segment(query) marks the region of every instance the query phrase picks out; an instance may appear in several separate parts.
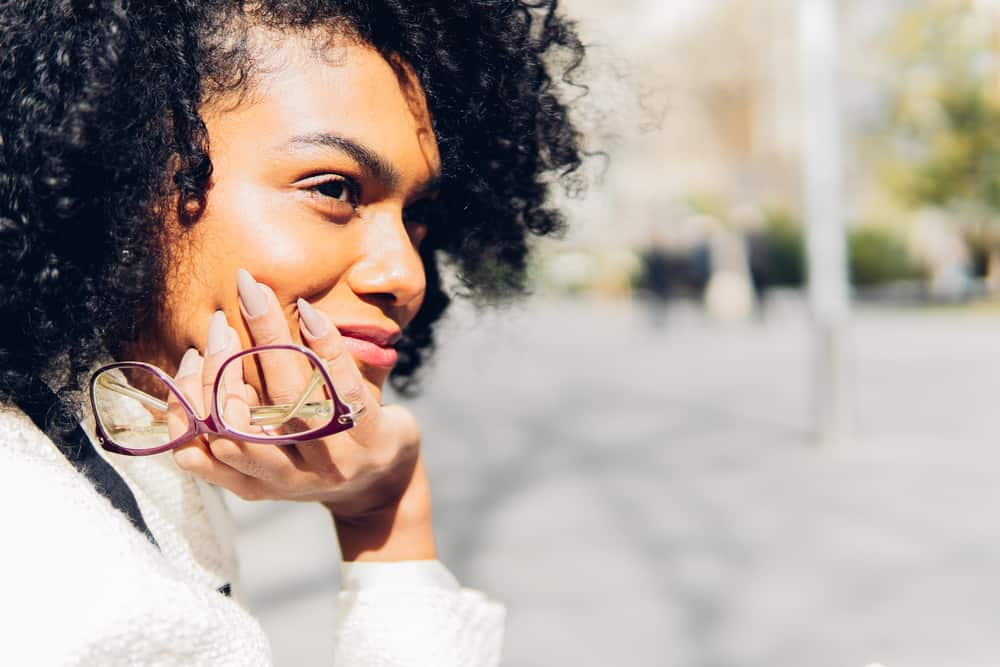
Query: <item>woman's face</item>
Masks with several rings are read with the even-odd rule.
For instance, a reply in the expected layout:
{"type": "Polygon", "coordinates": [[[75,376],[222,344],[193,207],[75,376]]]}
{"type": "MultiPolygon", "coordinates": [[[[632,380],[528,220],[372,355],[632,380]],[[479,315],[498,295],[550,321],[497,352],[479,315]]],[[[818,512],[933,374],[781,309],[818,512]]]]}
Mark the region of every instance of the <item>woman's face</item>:
{"type": "MultiPolygon", "coordinates": [[[[290,324],[293,339],[300,341],[295,303],[300,296],[327,314],[342,332],[372,330],[391,336],[406,326],[420,309],[425,289],[425,273],[417,248],[427,229],[407,217],[409,209],[431,195],[440,167],[438,150],[419,82],[394,68],[373,49],[341,40],[332,54],[316,55],[314,44],[303,38],[287,37],[261,48],[251,96],[234,108],[223,99],[203,111],[214,169],[203,214],[189,230],[178,231],[172,245],[163,328],[138,347],[167,370],[172,370],[189,346],[204,352],[211,315],[221,308],[247,347],[252,343],[239,309],[236,278],[239,268],[247,269],[257,281],[273,289],[290,324]]],[[[391,368],[385,361],[374,363],[349,347],[377,398],[391,368]]]]}

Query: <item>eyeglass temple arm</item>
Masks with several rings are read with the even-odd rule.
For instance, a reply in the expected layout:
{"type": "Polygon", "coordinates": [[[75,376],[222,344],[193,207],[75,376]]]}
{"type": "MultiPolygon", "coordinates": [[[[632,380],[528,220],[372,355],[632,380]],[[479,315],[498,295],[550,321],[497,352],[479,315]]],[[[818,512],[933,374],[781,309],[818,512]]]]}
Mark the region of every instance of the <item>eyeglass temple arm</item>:
{"type": "MultiPolygon", "coordinates": [[[[277,426],[285,423],[296,416],[303,417],[302,410],[307,404],[308,397],[315,391],[323,379],[320,370],[315,369],[309,382],[301,394],[297,402],[289,409],[287,404],[266,406],[266,411],[262,411],[257,408],[251,408],[251,424],[264,424],[277,426]],[[262,412],[270,415],[270,420],[264,422],[266,418],[262,412]],[[264,418],[258,421],[254,419],[255,416],[264,418]],[[275,422],[275,418],[281,420],[275,422]]],[[[319,404],[325,406],[329,406],[329,401],[325,400],[319,404]]],[[[315,402],[309,406],[316,406],[315,402]]],[[[315,412],[314,409],[308,412],[315,412]]]]}
{"type": "Polygon", "coordinates": [[[168,408],[167,403],[127,384],[114,379],[109,374],[105,373],[99,376],[97,383],[104,388],[109,389],[119,394],[136,400],[151,408],[162,412],[166,412],[168,408]]]}
{"type": "MultiPolygon", "coordinates": [[[[327,399],[315,402],[307,403],[308,398],[316,389],[322,381],[322,376],[317,369],[297,401],[290,409],[288,404],[250,407],[251,424],[281,425],[294,417],[304,418],[322,416],[331,409],[331,401],[327,399]]],[[[102,374],[98,379],[98,384],[121,395],[131,398],[155,410],[165,413],[168,409],[167,403],[136,388],[115,379],[107,374],[102,374]]]]}

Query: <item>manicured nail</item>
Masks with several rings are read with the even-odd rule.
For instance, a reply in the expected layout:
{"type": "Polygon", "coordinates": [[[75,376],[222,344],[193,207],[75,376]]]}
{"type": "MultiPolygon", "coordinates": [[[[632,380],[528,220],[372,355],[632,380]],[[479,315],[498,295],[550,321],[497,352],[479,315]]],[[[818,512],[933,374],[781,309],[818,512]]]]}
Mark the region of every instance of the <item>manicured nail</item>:
{"type": "Polygon", "coordinates": [[[319,338],[325,335],[329,332],[332,325],[329,319],[326,315],[309,304],[306,300],[299,298],[297,304],[300,315],[300,319],[307,333],[313,338],[319,338]]]}
{"type": "Polygon", "coordinates": [[[220,310],[213,314],[209,329],[206,353],[208,355],[215,354],[225,349],[229,342],[228,324],[224,312],[220,310]]]}
{"type": "Polygon", "coordinates": [[[200,356],[197,350],[193,348],[189,348],[185,353],[181,361],[177,372],[176,379],[180,379],[194,374],[198,371],[200,364],[200,356]]]}
{"type": "Polygon", "coordinates": [[[267,310],[268,305],[266,296],[250,273],[244,269],[240,269],[237,274],[237,282],[239,298],[245,312],[248,317],[254,318],[263,315],[267,310]]]}

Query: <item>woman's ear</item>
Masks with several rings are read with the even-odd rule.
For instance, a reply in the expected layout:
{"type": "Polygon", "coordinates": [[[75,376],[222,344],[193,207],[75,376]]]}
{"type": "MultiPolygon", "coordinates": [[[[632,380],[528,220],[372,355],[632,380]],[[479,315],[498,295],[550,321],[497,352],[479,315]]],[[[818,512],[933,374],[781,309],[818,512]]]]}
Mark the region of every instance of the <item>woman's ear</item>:
{"type": "Polygon", "coordinates": [[[183,225],[188,226],[197,222],[205,210],[206,198],[204,194],[182,193],[176,197],[177,201],[176,214],[177,212],[177,218],[183,225]]]}

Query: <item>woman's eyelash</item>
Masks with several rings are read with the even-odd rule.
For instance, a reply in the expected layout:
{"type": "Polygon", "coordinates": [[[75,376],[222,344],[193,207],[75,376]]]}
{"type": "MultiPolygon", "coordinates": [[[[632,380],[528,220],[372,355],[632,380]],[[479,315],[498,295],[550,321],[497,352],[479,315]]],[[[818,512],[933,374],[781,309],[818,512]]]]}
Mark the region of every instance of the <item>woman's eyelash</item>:
{"type": "MultiPolygon", "coordinates": [[[[341,202],[357,209],[361,201],[361,188],[359,183],[351,178],[331,173],[327,179],[309,184],[307,190],[321,197],[341,202]]],[[[403,218],[406,223],[411,224],[427,225],[429,221],[431,208],[435,199],[428,197],[417,201],[404,209],[403,218]]]]}
{"type": "Polygon", "coordinates": [[[358,183],[352,179],[339,176],[334,176],[324,181],[311,185],[309,189],[325,197],[342,201],[349,204],[354,207],[358,206],[361,199],[360,194],[360,187],[358,183]]]}

